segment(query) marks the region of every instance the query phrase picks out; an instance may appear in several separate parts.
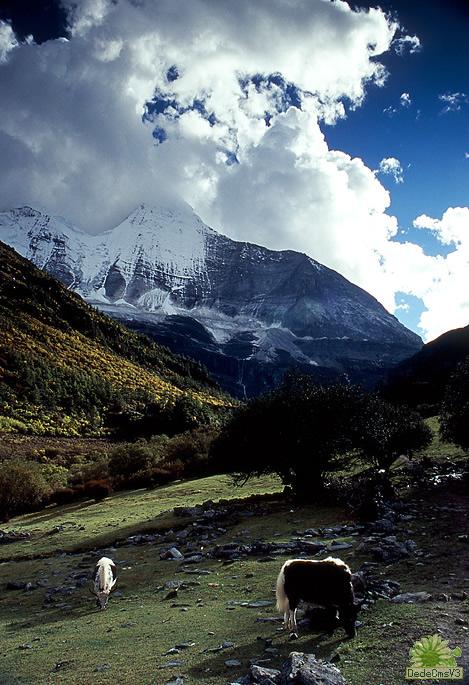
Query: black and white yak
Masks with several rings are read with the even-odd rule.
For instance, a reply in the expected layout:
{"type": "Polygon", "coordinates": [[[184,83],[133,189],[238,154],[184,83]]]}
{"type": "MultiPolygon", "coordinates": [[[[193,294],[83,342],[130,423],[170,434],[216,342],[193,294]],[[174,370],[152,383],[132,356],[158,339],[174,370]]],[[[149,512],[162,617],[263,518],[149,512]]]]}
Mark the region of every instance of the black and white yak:
{"type": "Polygon", "coordinates": [[[117,571],[116,566],[112,560],[106,557],[100,558],[95,567],[93,575],[93,587],[91,591],[96,597],[96,606],[103,610],[107,608],[110,593],[115,587],[117,580],[117,571]]]}
{"type": "Polygon", "coordinates": [[[356,628],[355,624],[360,605],[356,603],[352,583],[352,574],[350,568],[340,559],[329,557],[323,560],[311,560],[295,559],[286,561],[282,567],[277,579],[276,589],[277,607],[284,615],[284,626],[297,635],[297,623],[296,618],[297,608],[301,600],[307,603],[324,607],[338,613],[339,624],[343,626],[348,636],[353,638],[356,634],[356,628]]]}

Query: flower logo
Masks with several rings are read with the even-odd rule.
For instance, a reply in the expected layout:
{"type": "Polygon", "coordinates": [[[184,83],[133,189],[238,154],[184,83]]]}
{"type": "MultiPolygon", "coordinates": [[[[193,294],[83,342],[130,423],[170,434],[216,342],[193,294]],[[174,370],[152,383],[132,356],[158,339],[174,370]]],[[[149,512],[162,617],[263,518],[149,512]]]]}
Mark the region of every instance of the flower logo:
{"type": "Polygon", "coordinates": [[[424,637],[416,642],[410,650],[411,663],[411,667],[417,669],[421,668],[448,667],[456,667],[456,657],[460,657],[462,652],[459,646],[453,649],[449,647],[448,641],[443,639],[440,635],[436,634],[424,637]]]}

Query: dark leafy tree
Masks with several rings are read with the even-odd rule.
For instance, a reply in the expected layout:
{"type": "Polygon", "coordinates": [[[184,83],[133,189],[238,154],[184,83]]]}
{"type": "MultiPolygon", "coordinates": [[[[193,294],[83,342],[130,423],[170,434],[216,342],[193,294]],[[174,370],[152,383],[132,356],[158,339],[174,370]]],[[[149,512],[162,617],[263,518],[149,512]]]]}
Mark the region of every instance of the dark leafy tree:
{"type": "Polygon", "coordinates": [[[276,473],[285,485],[290,487],[300,500],[312,500],[324,486],[326,475],[337,468],[340,457],[354,451],[365,456],[376,470],[384,469],[385,474],[398,454],[408,454],[428,444],[431,434],[419,415],[397,408],[351,385],[318,386],[308,377],[290,376],[277,391],[251,401],[236,412],[213,444],[212,455],[218,469],[236,474],[239,480],[267,473],[276,473]]]}
{"type": "Polygon", "coordinates": [[[441,415],[440,432],[441,436],[445,441],[452,442],[466,449],[469,449],[469,356],[464,362],[460,364],[451,377],[445,391],[444,397],[441,409],[441,415]]]}
{"type": "Polygon", "coordinates": [[[371,462],[376,467],[387,473],[390,467],[401,454],[409,455],[428,446],[432,438],[432,432],[418,413],[405,407],[397,407],[381,399],[375,395],[369,395],[364,398],[363,405],[358,414],[356,445],[371,462]]]}
{"type": "Polygon", "coordinates": [[[308,377],[290,376],[276,392],[253,400],[237,411],[213,445],[212,453],[219,469],[238,474],[240,478],[269,473],[277,473],[284,484],[291,487],[299,499],[311,499],[323,485],[325,472],[330,469],[333,458],[352,448],[357,410],[362,400],[362,391],[350,385],[337,385],[329,387],[318,386],[308,377]]]}

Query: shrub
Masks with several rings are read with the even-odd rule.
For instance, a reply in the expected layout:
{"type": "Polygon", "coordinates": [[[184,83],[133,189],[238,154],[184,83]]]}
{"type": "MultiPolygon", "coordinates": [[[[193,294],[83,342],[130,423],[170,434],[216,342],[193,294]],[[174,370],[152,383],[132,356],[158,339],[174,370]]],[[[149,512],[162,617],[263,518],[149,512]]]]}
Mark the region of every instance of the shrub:
{"type": "Polygon", "coordinates": [[[213,441],[218,434],[217,431],[200,428],[173,437],[167,444],[166,453],[163,463],[166,467],[167,462],[180,462],[183,466],[184,472],[184,476],[188,477],[203,476],[210,475],[217,472],[217,465],[215,461],[210,458],[210,449],[213,441]]]}
{"type": "Polygon", "coordinates": [[[107,455],[101,453],[97,458],[83,464],[80,469],[79,476],[81,481],[84,482],[91,480],[100,480],[109,478],[109,463],[107,455]]]}
{"type": "Polygon", "coordinates": [[[75,489],[67,487],[62,487],[53,492],[50,498],[50,501],[59,505],[64,505],[72,502],[77,499],[77,495],[75,489]]]}
{"type": "Polygon", "coordinates": [[[331,485],[331,493],[336,501],[349,508],[358,519],[366,521],[375,520],[379,517],[382,512],[385,498],[390,497],[394,495],[388,480],[383,472],[378,472],[374,469],[370,469],[366,471],[347,477],[336,478],[331,485]]]}
{"type": "Polygon", "coordinates": [[[95,500],[99,501],[112,494],[113,490],[111,484],[106,480],[92,480],[84,483],[84,492],[85,496],[95,500]]]}
{"type": "Polygon", "coordinates": [[[34,462],[11,460],[0,465],[0,517],[5,518],[29,511],[43,503],[47,499],[51,489],[42,471],[41,466],[34,462]]]}
{"type": "Polygon", "coordinates": [[[63,487],[67,486],[69,472],[67,468],[53,464],[45,464],[41,465],[41,469],[43,476],[48,484],[52,490],[63,487]]]}
{"type": "Polygon", "coordinates": [[[119,477],[128,478],[140,471],[144,471],[153,463],[154,457],[152,452],[147,443],[140,442],[133,444],[126,444],[115,448],[111,451],[108,464],[109,468],[109,473],[114,477],[119,477]]]}

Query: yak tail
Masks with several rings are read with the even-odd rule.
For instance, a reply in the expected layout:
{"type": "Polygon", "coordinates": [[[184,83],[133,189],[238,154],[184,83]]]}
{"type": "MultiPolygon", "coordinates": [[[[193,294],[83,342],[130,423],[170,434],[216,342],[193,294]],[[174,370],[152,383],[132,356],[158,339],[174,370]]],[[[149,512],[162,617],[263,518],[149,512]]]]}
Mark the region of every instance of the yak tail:
{"type": "Polygon", "coordinates": [[[276,586],[276,590],[277,610],[282,613],[284,613],[289,610],[289,601],[287,596],[285,592],[285,568],[288,562],[286,562],[282,567],[277,578],[276,586]]]}

